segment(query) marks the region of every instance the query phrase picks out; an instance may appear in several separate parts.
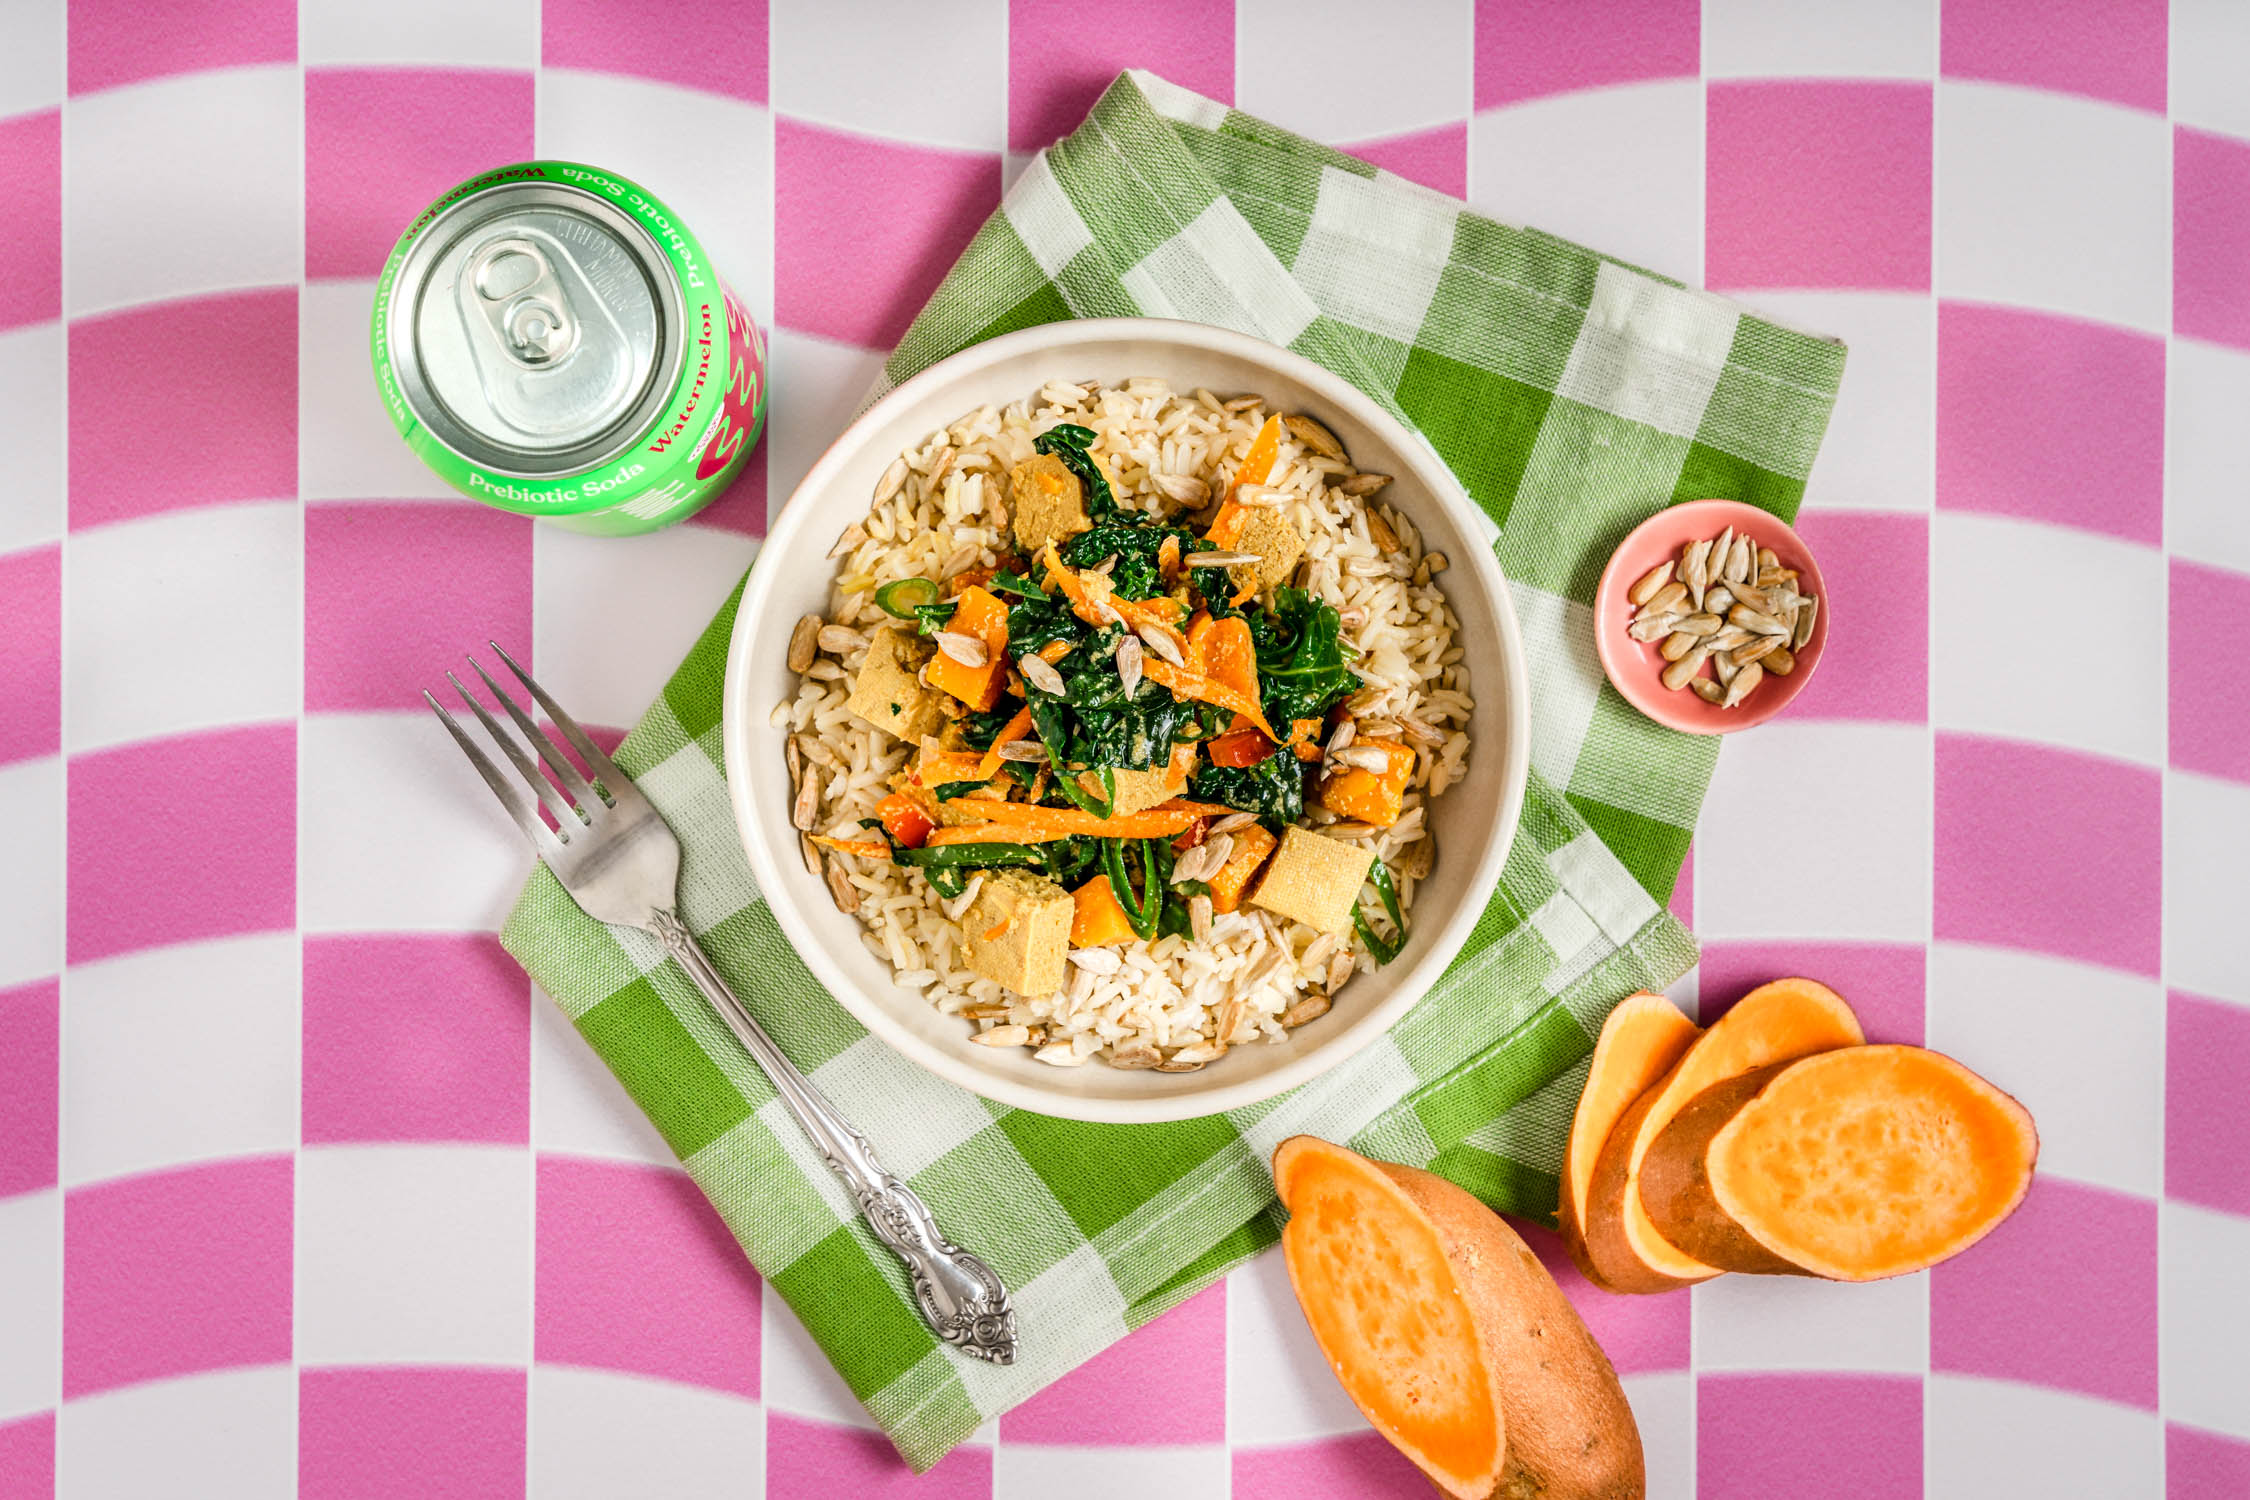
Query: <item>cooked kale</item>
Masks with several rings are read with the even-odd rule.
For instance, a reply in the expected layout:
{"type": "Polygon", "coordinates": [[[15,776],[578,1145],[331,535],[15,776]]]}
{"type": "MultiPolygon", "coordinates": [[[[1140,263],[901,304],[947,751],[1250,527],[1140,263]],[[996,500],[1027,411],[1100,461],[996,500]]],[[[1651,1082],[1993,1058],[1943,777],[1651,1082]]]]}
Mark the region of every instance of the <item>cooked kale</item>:
{"type": "Polygon", "coordinates": [[[1304,775],[1301,764],[1292,753],[1278,751],[1247,767],[1206,766],[1190,778],[1190,795],[1194,800],[1221,804],[1237,810],[1255,813],[1273,830],[1295,821],[1303,812],[1304,775]]]}
{"type": "Polygon", "coordinates": [[[965,713],[958,723],[966,748],[981,752],[989,750],[1000,731],[1011,721],[1022,705],[1012,697],[1003,696],[993,710],[986,712],[971,710],[965,713]]]}
{"type": "Polygon", "coordinates": [[[1087,515],[1097,525],[1117,518],[1122,514],[1101,465],[1089,451],[1098,436],[1092,429],[1064,423],[1033,439],[1035,452],[1054,456],[1079,479],[1083,488],[1087,515]]]}
{"type": "MultiPolygon", "coordinates": [[[[1074,614],[1067,600],[1058,594],[1050,596],[1025,583],[1023,593],[1012,587],[1005,591],[1018,597],[1008,612],[1008,647],[1011,657],[1017,658],[1057,641],[1075,645],[1086,638],[1092,629],[1074,614]]],[[[1009,575],[1008,582],[1015,583],[1014,575],[1009,575]]]]}
{"type": "Polygon", "coordinates": [[[1254,642],[1263,710],[1277,728],[1297,719],[1318,717],[1359,688],[1358,680],[1347,666],[1337,609],[1307,591],[1284,587],[1275,592],[1273,609],[1248,612],[1245,617],[1254,642]]]}
{"type": "Polygon", "coordinates": [[[1168,526],[1152,520],[1121,519],[1100,524],[1068,540],[1058,551],[1063,561],[1076,569],[1094,568],[1113,555],[1117,560],[1109,576],[1116,595],[1128,599],[1149,599],[1166,592],[1158,556],[1165,538],[1177,538],[1183,556],[1210,546],[1187,529],[1168,526]]]}
{"type": "Polygon", "coordinates": [[[1066,766],[1142,769],[1168,761],[1179,726],[1191,719],[1189,706],[1147,677],[1128,696],[1112,659],[1124,627],[1115,623],[1090,631],[1080,646],[1056,664],[1065,688],[1060,696],[1026,685],[1034,728],[1053,761],[1066,766]]]}

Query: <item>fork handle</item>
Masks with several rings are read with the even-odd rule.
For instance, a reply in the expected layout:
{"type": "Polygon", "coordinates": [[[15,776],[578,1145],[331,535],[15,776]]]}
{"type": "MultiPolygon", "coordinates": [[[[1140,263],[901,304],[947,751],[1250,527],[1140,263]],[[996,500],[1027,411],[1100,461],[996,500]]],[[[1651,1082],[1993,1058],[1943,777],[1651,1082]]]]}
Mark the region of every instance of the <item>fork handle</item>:
{"type": "Polygon", "coordinates": [[[687,972],[765,1073],[821,1156],[849,1190],[872,1230],[906,1264],[920,1314],[942,1341],[970,1357],[1005,1366],[1014,1362],[1016,1341],[1015,1317],[1003,1282],[981,1258],[948,1242],[928,1207],[909,1186],[880,1166],[870,1142],[783,1053],[726,984],[685,924],[672,909],[658,909],[646,925],[687,972]]]}

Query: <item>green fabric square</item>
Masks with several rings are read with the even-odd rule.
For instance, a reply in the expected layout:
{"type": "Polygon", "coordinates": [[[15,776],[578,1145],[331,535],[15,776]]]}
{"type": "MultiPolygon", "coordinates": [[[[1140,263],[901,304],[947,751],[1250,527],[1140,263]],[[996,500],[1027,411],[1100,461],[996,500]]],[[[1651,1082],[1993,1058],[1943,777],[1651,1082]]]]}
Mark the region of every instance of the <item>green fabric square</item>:
{"type": "Polygon", "coordinates": [[[1690,446],[1687,440],[1572,399],[1557,396],[1548,409],[1522,476],[1523,495],[1509,516],[1496,551],[1507,574],[1583,604],[1590,604],[1602,569],[1626,534],[1665,504],[1690,446]]]}
{"type": "Polygon", "coordinates": [[[1683,828],[1692,828],[1720,748],[1718,736],[1687,736],[1665,728],[1633,708],[1606,680],[1601,686],[1568,792],[1574,797],[1587,797],[1683,828]]]}
{"type": "Polygon", "coordinates": [[[1793,519],[1802,500],[1805,481],[1773,471],[1701,442],[1691,444],[1668,496],[1671,504],[1706,498],[1732,498],[1768,511],[1785,521],[1793,519]]]}
{"type": "Polygon", "coordinates": [[[1660,905],[1669,901],[1693,834],[1691,830],[1584,795],[1572,794],[1569,800],[1598,836],[1607,844],[1636,879],[1660,905]]]}
{"type": "Polygon", "coordinates": [[[1446,1078],[1416,1093],[1412,1104],[1431,1140],[1441,1147],[1460,1140],[1524,1098],[1540,1084],[1586,1053],[1589,1042],[1578,1022],[1560,1002],[1549,1002],[1533,1019],[1495,1047],[1446,1078]]]}
{"type": "Polygon", "coordinates": [[[971,342],[979,342],[1025,328],[1071,319],[1074,313],[1054,283],[1043,281],[1032,293],[1008,308],[976,332],[971,342]]]}
{"type": "Polygon", "coordinates": [[[801,1070],[809,1074],[868,1034],[850,1014],[827,997],[780,926],[770,907],[762,901],[741,910],[702,935],[707,954],[743,995],[770,1035],[801,1070]]]}
{"type": "Polygon", "coordinates": [[[1001,1117],[1000,1127],[1090,1239],[1127,1217],[1148,1197],[1178,1181],[1184,1169],[1236,1144],[1238,1134],[1222,1115],[1169,1123],[1127,1127],[1090,1125],[1015,1110],[1001,1117]]]}
{"type": "Polygon", "coordinates": [[[749,1114],[751,1107],[668,1009],[652,981],[643,976],[585,1012],[576,1022],[579,1030],[682,1159],[691,1156],[749,1114]]]}
{"type": "Polygon", "coordinates": [[[1551,400],[1550,392],[1418,347],[1408,355],[1396,389],[1399,404],[1494,523],[1505,526],[1551,400]]]}
{"type": "Polygon", "coordinates": [[[1473,1146],[1460,1145],[1439,1154],[1431,1163],[1429,1169],[1461,1186],[1501,1211],[1553,1225],[1558,1198],[1558,1177],[1473,1146]]]}
{"type": "MultiPolygon", "coordinates": [[[[864,1402],[920,1361],[937,1341],[859,1240],[868,1231],[856,1224],[839,1227],[770,1280],[834,1364],[855,1396],[864,1402]]],[[[881,1264],[903,1282],[905,1273],[885,1252],[881,1264]]]]}
{"type": "Polygon", "coordinates": [[[723,681],[727,650],[736,614],[749,576],[745,573],[667,684],[663,696],[683,734],[693,739],[718,726],[723,714],[723,681]]]}

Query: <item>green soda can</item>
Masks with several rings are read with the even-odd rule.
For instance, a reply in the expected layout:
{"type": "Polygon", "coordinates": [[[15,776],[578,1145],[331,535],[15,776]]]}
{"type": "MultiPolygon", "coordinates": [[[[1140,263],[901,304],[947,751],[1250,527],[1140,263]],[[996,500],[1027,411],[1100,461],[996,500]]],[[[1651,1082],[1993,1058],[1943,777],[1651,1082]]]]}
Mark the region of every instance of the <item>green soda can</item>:
{"type": "Polygon", "coordinates": [[[379,394],[404,439],[446,482],[477,501],[593,534],[624,535],[657,529],[689,516],[723,491],[757,440],[766,408],[765,350],[758,330],[709,263],[698,240],[662,202],[628,179],[581,164],[536,160],[483,173],[446,193],[406,229],[385,264],[373,302],[372,353],[379,394]]]}

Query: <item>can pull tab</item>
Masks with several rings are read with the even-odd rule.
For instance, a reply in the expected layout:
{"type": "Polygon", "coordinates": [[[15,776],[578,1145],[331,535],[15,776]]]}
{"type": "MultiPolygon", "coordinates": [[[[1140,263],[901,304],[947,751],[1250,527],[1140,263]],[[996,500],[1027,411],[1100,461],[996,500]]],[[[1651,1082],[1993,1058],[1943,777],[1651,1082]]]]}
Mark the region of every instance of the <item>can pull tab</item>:
{"type": "Polygon", "coordinates": [[[561,283],[542,248],[526,238],[507,237],[481,248],[470,267],[467,280],[475,292],[474,303],[503,352],[514,362],[528,369],[550,368],[566,358],[579,344],[580,330],[561,283]]]}

